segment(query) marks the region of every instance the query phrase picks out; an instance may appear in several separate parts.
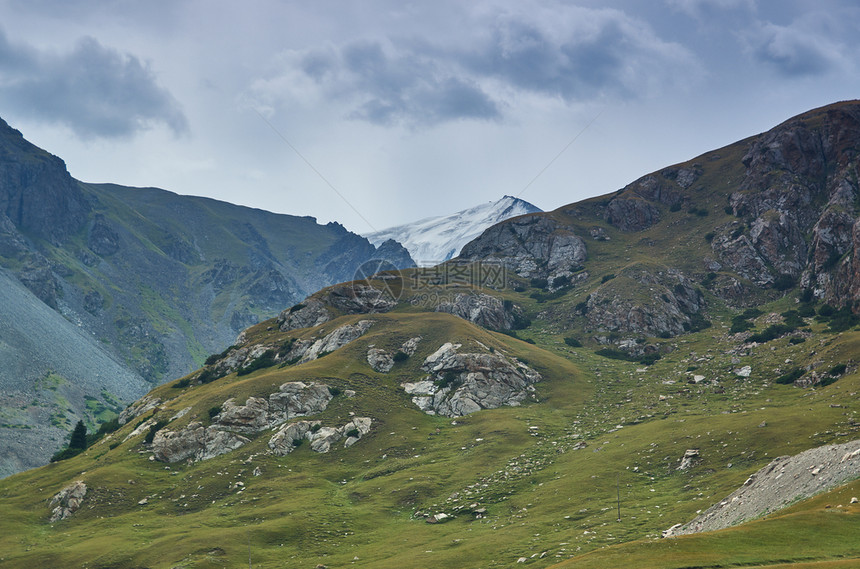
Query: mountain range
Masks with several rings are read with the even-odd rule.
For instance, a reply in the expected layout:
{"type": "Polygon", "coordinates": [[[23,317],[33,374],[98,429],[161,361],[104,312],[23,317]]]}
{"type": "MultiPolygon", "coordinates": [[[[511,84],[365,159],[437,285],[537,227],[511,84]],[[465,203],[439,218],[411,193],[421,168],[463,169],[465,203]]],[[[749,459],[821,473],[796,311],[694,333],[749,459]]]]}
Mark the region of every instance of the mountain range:
{"type": "Polygon", "coordinates": [[[0,480],[0,563],[9,568],[48,566],[203,568],[248,565],[259,567],[510,567],[678,569],[688,567],[842,568],[860,564],[857,536],[860,529],[860,318],[856,301],[860,290],[860,101],[847,101],[808,111],[763,133],[645,175],[613,193],[501,221],[462,247],[459,256],[440,265],[392,270],[324,287],[241,332],[230,347],[210,354],[198,369],[150,390],[65,459],[0,480]]]}
{"type": "Polygon", "coordinates": [[[489,227],[510,218],[530,213],[541,212],[539,208],[521,199],[508,195],[494,202],[489,202],[446,216],[439,216],[422,219],[415,222],[382,230],[364,235],[376,246],[388,240],[393,240],[403,245],[409,252],[413,259],[422,267],[431,266],[447,261],[457,256],[464,245],[478,236],[489,227]]]}

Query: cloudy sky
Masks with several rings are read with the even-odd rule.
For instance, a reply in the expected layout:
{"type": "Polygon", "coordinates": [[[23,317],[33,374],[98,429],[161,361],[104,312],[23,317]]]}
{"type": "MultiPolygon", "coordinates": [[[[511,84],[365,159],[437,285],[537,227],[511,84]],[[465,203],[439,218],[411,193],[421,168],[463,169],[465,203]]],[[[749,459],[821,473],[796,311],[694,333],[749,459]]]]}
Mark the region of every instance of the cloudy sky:
{"type": "Polygon", "coordinates": [[[839,100],[860,98],[860,4],[854,0],[576,0],[339,0],[244,0],[0,0],[0,116],[38,145],[65,159],[72,175],[86,181],[160,187],[184,194],[202,195],[269,210],[338,221],[360,233],[459,210],[507,195],[517,195],[546,210],[618,189],[642,175],[765,130],[798,113],[839,100]]]}

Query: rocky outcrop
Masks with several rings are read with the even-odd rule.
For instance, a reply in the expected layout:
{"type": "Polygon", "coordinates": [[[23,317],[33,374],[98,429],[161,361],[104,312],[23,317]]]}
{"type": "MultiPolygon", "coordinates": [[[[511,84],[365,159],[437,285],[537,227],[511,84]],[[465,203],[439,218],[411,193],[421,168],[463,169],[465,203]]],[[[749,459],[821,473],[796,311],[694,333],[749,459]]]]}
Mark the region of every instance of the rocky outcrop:
{"type": "Polygon", "coordinates": [[[635,266],[624,270],[621,274],[605,283],[593,292],[585,301],[584,314],[592,330],[665,336],[676,336],[696,327],[696,323],[702,320],[701,314],[704,308],[704,297],[692,281],[679,271],[665,268],[658,270],[642,266],[635,266]]]}
{"type": "Polygon", "coordinates": [[[518,217],[490,227],[481,236],[464,246],[458,258],[462,261],[471,262],[478,261],[499,263],[523,277],[541,277],[546,278],[570,275],[581,266],[587,257],[585,242],[574,231],[572,227],[566,226],[547,216],[538,214],[518,217]]]}
{"type": "Polygon", "coordinates": [[[281,312],[277,320],[280,331],[288,331],[296,329],[314,327],[330,320],[332,316],[321,301],[312,298],[281,312]]]}
{"type": "Polygon", "coordinates": [[[393,357],[387,352],[385,350],[373,347],[368,350],[367,357],[367,361],[371,368],[380,373],[386,373],[390,371],[394,364],[393,357]]]}
{"type": "Polygon", "coordinates": [[[522,316],[522,310],[509,302],[505,303],[500,299],[484,293],[459,293],[451,301],[444,301],[437,305],[435,311],[449,313],[469,321],[482,327],[494,330],[511,330],[522,316]]]}
{"type": "Polygon", "coordinates": [[[371,419],[367,417],[355,417],[342,427],[323,427],[319,421],[301,421],[284,425],[270,440],[268,445],[273,454],[277,456],[284,456],[290,453],[307,440],[314,452],[325,453],[329,452],[332,446],[341,440],[345,439],[344,448],[348,448],[357,442],[370,431],[372,423],[371,419]]]}
{"type": "Polygon", "coordinates": [[[228,350],[206,369],[196,376],[198,380],[206,376],[219,378],[238,370],[247,370],[252,366],[258,366],[261,358],[268,358],[269,365],[306,363],[341,348],[363,335],[373,324],[373,320],[361,320],[356,323],[340,326],[321,338],[301,339],[279,345],[269,344],[237,345],[228,350]]]}
{"type": "Polygon", "coordinates": [[[52,523],[66,519],[74,514],[80,507],[87,492],[87,485],[82,481],[78,480],[65,487],[52,497],[50,504],[53,508],[50,521],[52,523]]]}
{"type": "Polygon", "coordinates": [[[18,228],[47,240],[57,246],[83,227],[91,208],[79,185],[69,174],[63,160],[36,147],[25,140],[20,132],[12,128],[0,118],[0,213],[5,214],[18,228]]]}
{"type": "Polygon", "coordinates": [[[387,312],[396,306],[396,300],[390,293],[360,282],[334,286],[284,311],[278,317],[278,326],[281,331],[317,326],[330,320],[337,314],[366,314],[387,312]]]}
{"type": "Polygon", "coordinates": [[[649,202],[639,197],[625,197],[612,199],[607,207],[606,216],[607,222],[624,231],[641,231],[657,223],[660,218],[659,209],[649,202]]]}
{"type": "Polygon", "coordinates": [[[679,206],[683,198],[678,188],[688,189],[702,173],[701,166],[694,165],[690,167],[675,167],[664,170],[660,175],[648,175],[635,181],[621,190],[607,205],[605,215],[607,222],[624,231],[640,231],[651,227],[660,220],[660,211],[655,203],[671,206],[679,206]]]}
{"type": "Polygon", "coordinates": [[[319,383],[288,382],[280,386],[279,390],[267,398],[249,396],[244,405],[236,405],[232,398],[223,403],[219,413],[213,417],[212,424],[207,427],[196,421],[177,431],[161,429],[154,436],[151,449],[156,460],[167,462],[206,460],[239,448],[251,440],[240,434],[250,435],[275,427],[295,417],[316,414],[325,410],[332,397],[329,387],[319,383]]]}
{"type": "Polygon", "coordinates": [[[431,375],[420,382],[403,383],[404,391],[413,396],[412,400],[423,412],[451,417],[459,417],[479,410],[496,408],[504,405],[515,406],[521,404],[533,390],[532,385],[541,379],[540,374],[516,359],[510,360],[500,353],[458,353],[461,344],[446,343],[425,359],[422,368],[431,375]]]}
{"type": "Polygon", "coordinates": [[[350,343],[362,335],[373,325],[373,321],[369,320],[361,320],[352,325],[344,325],[336,329],[322,338],[311,343],[308,346],[304,347],[297,341],[293,351],[286,356],[288,360],[299,356],[299,364],[316,359],[322,355],[330,353],[350,343]]]}
{"type": "Polygon", "coordinates": [[[129,421],[157,407],[163,403],[162,399],[151,395],[147,395],[133,403],[121,412],[118,418],[119,425],[124,425],[129,421]]]}

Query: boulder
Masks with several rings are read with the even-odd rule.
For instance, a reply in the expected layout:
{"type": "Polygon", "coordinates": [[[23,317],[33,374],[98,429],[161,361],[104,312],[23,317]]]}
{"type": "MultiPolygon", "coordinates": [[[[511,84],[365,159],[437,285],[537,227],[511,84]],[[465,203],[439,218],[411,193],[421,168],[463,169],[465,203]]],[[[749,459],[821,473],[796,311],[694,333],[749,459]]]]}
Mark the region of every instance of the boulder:
{"type": "Polygon", "coordinates": [[[526,399],[533,388],[532,384],[542,379],[540,374],[521,362],[510,360],[500,353],[458,353],[459,344],[446,343],[425,359],[422,368],[431,375],[423,381],[403,383],[404,390],[413,396],[413,403],[426,413],[454,417],[462,416],[483,409],[496,408],[505,405],[516,406],[526,399]]]}
{"type": "Polygon", "coordinates": [[[376,348],[369,348],[367,355],[367,363],[376,371],[382,373],[386,373],[391,370],[394,364],[392,356],[384,350],[376,348]]]}
{"type": "Polygon", "coordinates": [[[52,497],[50,504],[53,508],[50,522],[52,523],[66,519],[75,513],[80,507],[87,492],[87,486],[83,481],[78,480],[65,487],[52,497]]]}

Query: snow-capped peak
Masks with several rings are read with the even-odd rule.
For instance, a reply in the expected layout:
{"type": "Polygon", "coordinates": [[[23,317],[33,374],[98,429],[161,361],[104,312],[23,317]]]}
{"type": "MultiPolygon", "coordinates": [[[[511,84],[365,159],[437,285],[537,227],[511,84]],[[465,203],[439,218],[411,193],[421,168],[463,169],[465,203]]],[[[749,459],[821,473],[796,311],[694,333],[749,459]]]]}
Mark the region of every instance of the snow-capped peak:
{"type": "Polygon", "coordinates": [[[370,242],[377,246],[388,239],[394,239],[404,246],[419,266],[431,266],[448,260],[456,256],[464,245],[481,234],[488,227],[515,216],[543,211],[528,202],[512,196],[505,196],[498,201],[485,203],[448,216],[442,216],[427,218],[408,224],[390,228],[365,235],[370,242]]]}

